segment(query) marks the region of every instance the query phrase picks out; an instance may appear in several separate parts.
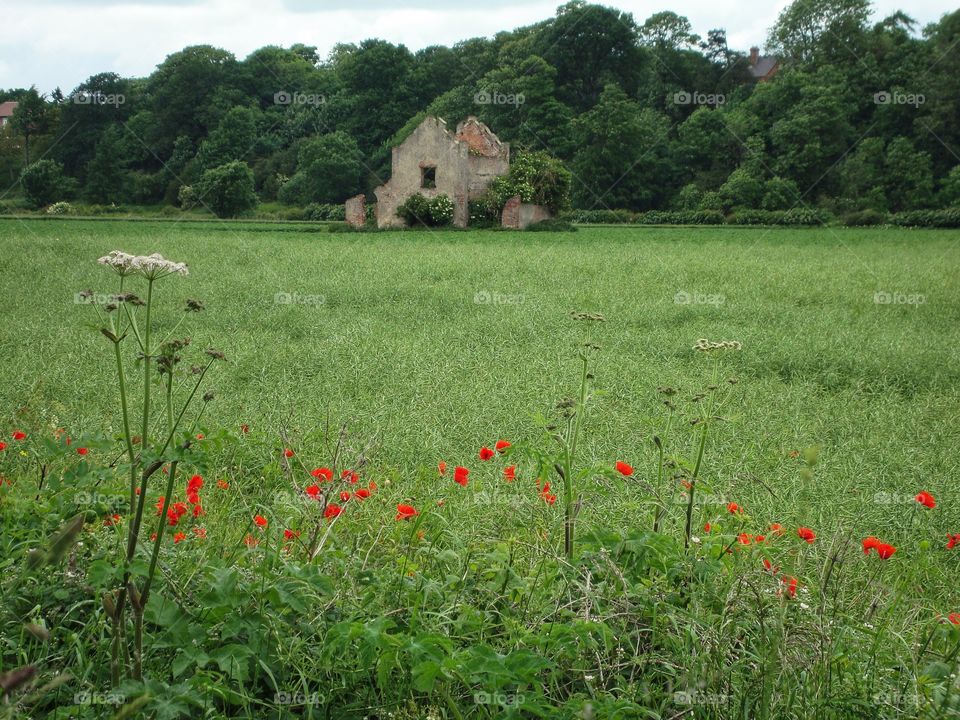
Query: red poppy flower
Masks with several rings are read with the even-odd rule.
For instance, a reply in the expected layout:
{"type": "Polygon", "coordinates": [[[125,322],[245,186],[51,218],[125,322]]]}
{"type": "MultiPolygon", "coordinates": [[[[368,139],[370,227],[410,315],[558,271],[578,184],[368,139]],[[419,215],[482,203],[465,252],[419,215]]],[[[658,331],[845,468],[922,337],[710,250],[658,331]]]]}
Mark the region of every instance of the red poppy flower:
{"type": "Polygon", "coordinates": [[[201,504],[195,504],[193,508],[193,512],[192,513],[194,518],[198,518],[205,513],[202,508],[201,504]]]}
{"type": "Polygon", "coordinates": [[[503,473],[506,481],[511,482],[515,481],[516,473],[516,467],[513,465],[504,468],[503,473]]]}
{"type": "Polygon", "coordinates": [[[151,534],[150,539],[151,542],[155,542],[157,538],[157,532],[156,534],[155,532],[151,534]]]}
{"type": "Polygon", "coordinates": [[[300,531],[293,531],[289,529],[284,529],[284,536],[287,540],[291,540],[295,538],[300,536],[300,531]]]}
{"type": "Polygon", "coordinates": [[[2,451],[6,449],[6,447],[7,447],[5,442],[0,441],[0,451],[2,451]]]}
{"type": "Polygon", "coordinates": [[[418,511],[413,506],[404,504],[397,504],[397,511],[396,520],[407,520],[418,515],[418,511]]]}
{"type": "Polygon", "coordinates": [[[195,436],[198,441],[203,440],[205,436],[204,435],[203,433],[199,433],[195,436]]]}
{"type": "Polygon", "coordinates": [[[81,447],[77,449],[77,454],[82,456],[86,456],[89,452],[87,448],[85,447],[81,447]]]}
{"type": "Polygon", "coordinates": [[[740,533],[738,536],[738,542],[743,545],[750,545],[753,537],[752,535],[745,533],[740,533]]]}
{"type": "Polygon", "coordinates": [[[371,481],[368,485],[369,490],[372,492],[376,492],[378,488],[377,483],[376,485],[375,481],[371,481]]]}
{"type": "Polygon", "coordinates": [[[774,566],[768,558],[763,558],[763,563],[765,570],[773,575],[779,574],[780,566],[774,566]]]}
{"type": "Polygon", "coordinates": [[[167,513],[168,523],[171,526],[175,526],[178,524],[179,520],[187,511],[186,503],[180,502],[176,502],[169,506],[167,513]]]}
{"type": "Polygon", "coordinates": [[[241,432],[245,434],[249,432],[249,425],[247,424],[241,424],[240,426],[241,432]]]}
{"type": "Polygon", "coordinates": [[[371,494],[370,490],[366,488],[359,488],[354,494],[354,496],[361,500],[368,498],[371,494]]]}
{"type": "Polygon", "coordinates": [[[489,448],[485,446],[480,449],[479,453],[479,457],[481,461],[486,461],[491,459],[495,455],[494,451],[489,448]]]}
{"type": "Polygon", "coordinates": [[[466,487],[468,483],[469,469],[461,466],[456,466],[454,474],[454,481],[461,486],[466,487]]]}
{"type": "Polygon", "coordinates": [[[311,475],[322,482],[325,481],[331,481],[333,476],[332,472],[329,468],[325,467],[320,467],[322,468],[317,468],[311,471],[311,475]]]}
{"type": "Polygon", "coordinates": [[[320,487],[315,484],[305,488],[305,493],[309,496],[314,499],[318,499],[320,492],[320,487]]]}
{"type": "Polygon", "coordinates": [[[329,503],[324,512],[324,517],[327,519],[332,519],[338,517],[342,512],[342,507],[334,503],[329,503]]]}
{"type": "Polygon", "coordinates": [[[755,542],[758,543],[764,542],[766,538],[765,537],[764,535],[757,535],[755,538],[755,542]]]}
{"type": "Polygon", "coordinates": [[[344,470],[341,474],[341,479],[347,479],[352,484],[356,484],[359,479],[359,475],[355,471],[349,470],[344,470]]]}
{"type": "Polygon", "coordinates": [[[438,469],[440,476],[445,475],[447,470],[447,466],[446,462],[442,461],[441,460],[438,464],[438,469]]]}
{"type": "Polygon", "coordinates": [[[118,514],[114,514],[104,519],[104,526],[110,527],[120,522],[122,518],[122,516],[118,514]]]}
{"type": "Polygon", "coordinates": [[[734,514],[742,512],[742,508],[738,504],[734,502],[729,502],[726,507],[729,513],[734,514]]]}
{"type": "Polygon", "coordinates": [[[932,509],[936,507],[936,502],[933,496],[929,493],[925,491],[922,491],[915,496],[915,500],[926,507],[932,509]]]}
{"type": "Polygon", "coordinates": [[[21,441],[27,437],[26,433],[19,430],[15,430],[12,435],[12,439],[16,441],[21,441]]]}
{"type": "Polygon", "coordinates": [[[693,488],[693,484],[686,480],[682,480],[681,485],[684,489],[689,490],[693,488]]]}
{"type": "Polygon", "coordinates": [[[177,544],[181,542],[186,539],[186,534],[182,532],[177,532],[173,537],[174,544],[177,544]]]}
{"type": "Polygon", "coordinates": [[[897,550],[891,545],[884,543],[879,543],[876,548],[879,555],[881,559],[886,560],[890,558],[897,550]]]}
{"type": "Polygon", "coordinates": [[[207,535],[207,531],[206,528],[200,527],[193,527],[193,531],[196,536],[201,539],[206,539],[207,535]]]}
{"type": "Polygon", "coordinates": [[[704,525],[704,530],[706,533],[710,533],[711,531],[711,525],[709,522],[704,525]]]}
{"type": "Polygon", "coordinates": [[[800,527],[797,532],[798,537],[799,537],[808,543],[812,544],[816,538],[815,533],[811,529],[804,527],[800,527]]]}
{"type": "Polygon", "coordinates": [[[247,534],[244,541],[248,548],[252,548],[258,545],[259,541],[251,535],[247,534]]]}
{"type": "Polygon", "coordinates": [[[226,480],[222,479],[217,480],[217,485],[219,489],[225,490],[229,488],[229,484],[226,480]]]}
{"type": "Polygon", "coordinates": [[[945,549],[951,549],[960,543],[960,534],[956,534],[952,535],[949,532],[947,535],[948,541],[945,549]]]}
{"type": "Polygon", "coordinates": [[[795,597],[797,592],[798,582],[797,578],[793,577],[783,576],[780,581],[785,585],[787,585],[787,591],[790,597],[795,597]]]}
{"type": "Polygon", "coordinates": [[[496,442],[495,447],[496,451],[500,453],[504,452],[507,448],[511,447],[511,443],[509,441],[501,439],[496,442]]]}
{"type": "Polygon", "coordinates": [[[777,535],[783,535],[785,531],[784,530],[783,526],[778,523],[772,523],[770,527],[770,533],[777,535]]]}
{"type": "Polygon", "coordinates": [[[260,515],[256,515],[254,518],[254,522],[259,528],[264,528],[268,526],[268,520],[264,516],[260,515]]]}
{"type": "Polygon", "coordinates": [[[158,517],[163,512],[163,508],[165,501],[165,496],[160,496],[156,504],[157,513],[158,517]]]}
{"type": "Polygon", "coordinates": [[[953,624],[960,625],[960,613],[951,613],[948,617],[949,621],[953,624]]]}
{"type": "Polygon", "coordinates": [[[549,482],[545,482],[542,487],[539,494],[542,499],[550,505],[554,505],[556,500],[556,495],[550,492],[551,487],[549,482]]]}
{"type": "Polygon", "coordinates": [[[633,466],[621,461],[616,461],[615,468],[617,472],[626,477],[632,476],[634,472],[633,466]]]}
{"type": "Polygon", "coordinates": [[[196,474],[192,476],[188,482],[187,487],[188,492],[191,491],[199,491],[204,485],[204,481],[201,475],[196,474]]]}
{"type": "Polygon", "coordinates": [[[348,502],[351,496],[351,493],[347,491],[342,491],[340,494],[340,498],[341,502],[348,502]]]}
{"type": "Polygon", "coordinates": [[[285,448],[283,452],[283,453],[286,458],[290,458],[294,456],[294,452],[293,450],[289,448],[285,448]]]}
{"type": "Polygon", "coordinates": [[[865,555],[869,555],[870,551],[877,548],[881,543],[879,539],[873,536],[869,536],[862,541],[863,551],[865,555]]]}

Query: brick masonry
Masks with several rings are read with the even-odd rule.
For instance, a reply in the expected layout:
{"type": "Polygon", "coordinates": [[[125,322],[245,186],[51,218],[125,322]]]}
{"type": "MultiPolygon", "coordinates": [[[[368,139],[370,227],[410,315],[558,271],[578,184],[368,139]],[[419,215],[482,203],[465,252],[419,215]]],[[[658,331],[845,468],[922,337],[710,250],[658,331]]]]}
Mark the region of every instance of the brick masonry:
{"type": "Polygon", "coordinates": [[[345,218],[347,223],[351,226],[361,228],[365,225],[366,217],[365,194],[360,194],[345,201],[345,218]]]}
{"type": "Polygon", "coordinates": [[[489,128],[473,116],[458,125],[456,134],[450,133],[443,119],[428,116],[401,145],[394,147],[392,153],[392,174],[389,181],[374,191],[377,198],[376,215],[378,228],[403,226],[404,221],[396,215],[397,208],[417,192],[430,199],[445,193],[454,203],[453,225],[465,228],[469,221],[468,202],[480,196],[495,178],[509,171],[509,144],[501,142],[489,128]],[[434,187],[423,187],[425,171],[433,168],[434,187]]]}

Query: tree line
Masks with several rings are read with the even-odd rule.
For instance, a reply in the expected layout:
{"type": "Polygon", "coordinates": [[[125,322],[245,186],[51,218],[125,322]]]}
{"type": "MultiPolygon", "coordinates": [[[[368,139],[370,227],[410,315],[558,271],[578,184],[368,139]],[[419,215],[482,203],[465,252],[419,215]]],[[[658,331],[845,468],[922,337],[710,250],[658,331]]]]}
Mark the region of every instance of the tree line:
{"type": "Polygon", "coordinates": [[[19,106],[0,136],[0,176],[12,186],[19,181],[37,204],[68,198],[95,204],[204,204],[205,195],[234,191],[240,202],[335,203],[375,187],[389,178],[390,150],[428,113],[452,123],[475,114],[517,151],[547,152],[571,170],[571,204],[585,210],[620,209],[778,210],[818,206],[835,212],[916,210],[960,205],[960,10],[922,28],[902,11],[873,22],[868,0],[797,0],[781,13],[764,44],[780,65],[774,77],[759,82],[751,75],[748,55],[730,48],[721,28],[698,37],[687,19],[672,12],[659,12],[642,22],[615,8],[573,0],[543,22],[486,37],[416,51],[378,39],[339,45],[323,60],[312,46],[262,47],[241,60],[225,50],[205,45],[189,47],[170,55],[147,78],[126,78],[110,72],[93,75],[68,94],[27,89],[0,90],[0,100],[18,100],[19,106]]]}

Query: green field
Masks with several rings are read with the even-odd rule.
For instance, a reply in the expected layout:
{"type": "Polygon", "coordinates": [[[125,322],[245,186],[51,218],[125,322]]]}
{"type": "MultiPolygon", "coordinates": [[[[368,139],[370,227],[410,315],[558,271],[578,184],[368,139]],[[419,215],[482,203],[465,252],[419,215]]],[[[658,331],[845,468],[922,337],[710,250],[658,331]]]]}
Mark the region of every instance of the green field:
{"type": "MultiPolygon", "coordinates": [[[[228,543],[238,542],[254,509],[288,521],[294,514],[274,494],[287,485],[274,457],[283,445],[295,446],[307,469],[324,463],[323,428],[348,423],[351,449],[369,448],[369,477],[380,480],[378,515],[359,529],[345,522],[336,557],[320,564],[333,577],[350,576],[350,557],[374,547],[393,576],[407,541],[391,514],[396,503],[445,506],[423,521],[430,540],[476,558],[510,542],[522,578],[535,577],[541,550],[562,547],[561,511],[537,502],[532,466],[518,456],[518,481],[509,487],[475,457],[479,447],[507,437],[519,447],[541,443],[539,420],[579,388],[579,352],[589,342],[594,391],[579,453],[583,466],[628,461],[638,470],[630,481],[600,475],[584,483],[580,531],[629,535],[651,528],[650,487],[657,485],[657,448],[667,414],[657,387],[676,387],[677,416],[668,452],[690,458],[697,438],[691,398],[710,384],[710,360],[691,349],[698,338],[741,341],[743,350],[724,354],[718,366],[729,399],[708,440],[702,478],[710,491],[695,507],[695,528],[725,518],[727,501],[746,507],[745,531],[759,533],[775,521],[791,530],[772,556],[809,588],[810,616],[779,637],[723,638],[726,621],[713,626],[704,617],[745,617],[733,578],[760,562],[723,569],[727,611],[707,610],[686,640],[711,646],[685,669],[713,672],[729,662],[730,677],[708,680],[706,691],[737,698],[734,707],[696,706],[694,717],[881,717],[844,704],[856,688],[862,698],[915,686],[932,659],[919,650],[938,616],[960,611],[956,554],[943,550],[946,532],[960,533],[956,471],[960,435],[960,249],[955,232],[881,229],[583,228],[574,233],[453,232],[329,233],[323,227],[213,223],[0,220],[0,299],[6,316],[0,338],[0,405],[4,435],[21,426],[38,435],[62,426],[79,438],[120,433],[110,345],[95,329],[93,309],[75,302],[77,291],[114,292],[115,278],[95,261],[110,250],[155,253],[190,265],[190,276],[162,281],[159,322],[170,329],[187,298],[203,300],[206,310],[187,319],[193,348],[218,347],[228,358],[210,374],[216,395],[197,429],[211,438],[249,424],[242,463],[235,452],[217,445],[203,456],[204,476],[229,476],[242,497],[208,521],[228,543]],[[858,543],[873,534],[899,548],[878,579],[876,557],[864,558],[858,543]],[[435,470],[438,460],[472,467],[471,486],[463,491],[435,470]],[[729,647],[773,645],[776,658],[730,658],[729,647]],[[815,528],[818,543],[797,549],[796,526],[815,528]],[[936,514],[919,507],[912,497],[923,489],[937,498],[936,514]],[[847,633],[834,633],[824,612],[849,622],[847,633]],[[763,707],[752,703],[772,681],[779,688],[763,707]],[[487,492],[485,504],[467,501],[466,492],[487,492]]],[[[568,661],[539,648],[570,676],[545,689],[545,707],[589,697],[611,717],[657,717],[601,704],[600,697],[622,697],[672,717],[649,677],[685,675],[648,666],[645,684],[584,690],[580,669],[591,651],[568,661]]],[[[476,632],[451,616],[461,597],[441,589],[422,596],[423,628],[462,639],[476,632]]],[[[355,593],[340,617],[378,615],[396,591],[385,579],[383,595],[348,581],[355,593]]],[[[678,484],[663,479],[655,490],[666,502],[666,533],[682,533],[683,506],[678,484]]],[[[527,646],[515,617],[511,626],[477,633],[493,647],[527,646]]],[[[83,662],[56,660],[97,687],[96,653],[83,662]]],[[[543,623],[567,590],[558,585],[542,588],[543,623]]],[[[235,679],[247,711],[259,712],[250,678],[235,679]]],[[[380,717],[364,704],[315,717],[380,717]]],[[[318,660],[303,661],[302,676],[334,677],[318,660]]],[[[424,717],[433,701],[418,699],[407,717],[424,717]]],[[[456,700],[471,683],[450,681],[446,691],[456,700]]],[[[670,664],[663,644],[646,651],[670,664]]],[[[675,662],[692,651],[677,639],[675,662]]],[[[499,715],[480,705],[478,718],[499,715]]]]}

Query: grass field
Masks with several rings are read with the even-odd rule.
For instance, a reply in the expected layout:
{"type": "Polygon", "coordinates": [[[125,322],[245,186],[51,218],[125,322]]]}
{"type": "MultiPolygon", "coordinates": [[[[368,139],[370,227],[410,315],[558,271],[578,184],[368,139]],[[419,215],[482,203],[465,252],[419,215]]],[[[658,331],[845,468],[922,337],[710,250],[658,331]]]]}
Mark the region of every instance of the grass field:
{"type": "MultiPolygon", "coordinates": [[[[561,516],[537,501],[531,467],[518,460],[518,482],[507,488],[476,456],[479,447],[507,437],[519,448],[542,441],[538,419],[579,389],[579,352],[590,342],[594,391],[579,453],[584,465],[609,466],[621,459],[637,468],[632,480],[592,477],[582,487],[581,532],[631,534],[651,526],[650,486],[657,486],[657,447],[667,414],[657,387],[676,387],[677,418],[670,451],[686,459],[695,454],[694,397],[710,383],[712,364],[692,347],[698,338],[741,341],[742,350],[725,354],[717,365],[729,398],[707,444],[703,478],[711,493],[695,506],[695,528],[724,517],[726,502],[737,502],[749,513],[737,528],[759,533],[772,522],[816,528],[818,544],[775,554],[811,590],[810,605],[828,567],[843,568],[815,620],[821,634],[782,636],[775,658],[726,659],[730,647],[753,646],[739,637],[678,669],[690,648],[678,640],[675,672],[646,668],[654,677],[712,673],[729,661],[731,677],[707,681],[703,692],[723,693],[732,705],[693,704],[690,717],[870,717],[876,709],[838,705],[874,663],[876,676],[864,681],[862,697],[921,685],[933,645],[920,649],[936,617],[960,610],[956,554],[943,550],[946,532],[960,533],[956,468],[960,438],[960,250],[955,232],[878,229],[582,228],[577,233],[435,232],[340,234],[302,226],[173,223],[0,220],[0,298],[6,317],[0,337],[0,428],[48,432],[62,426],[79,438],[120,433],[109,343],[92,327],[93,309],[74,302],[77,291],[114,292],[114,278],[94,262],[110,250],[161,254],[190,265],[190,277],[164,281],[158,322],[172,328],[187,297],[202,300],[206,309],[189,322],[193,348],[217,347],[228,356],[211,374],[215,396],[197,429],[210,437],[249,424],[249,455],[295,445],[307,467],[322,464],[323,428],[348,422],[354,450],[371,443],[368,474],[382,481],[377,497],[390,524],[387,534],[364,525],[324,571],[349,574],[349,555],[375,547],[393,573],[407,537],[394,531],[391,507],[405,501],[422,508],[444,499],[434,530],[440,545],[474,557],[516,540],[519,577],[534,577],[542,550],[562,546],[561,516]],[[473,467],[470,490],[487,493],[484,504],[469,501],[435,469],[439,460],[473,467]],[[877,566],[859,552],[859,540],[875,534],[899,549],[877,578],[877,566]],[[816,672],[800,658],[828,637],[831,650],[847,647],[840,670],[833,655],[816,672]],[[855,623],[841,642],[823,627],[828,609],[855,623]],[[922,489],[937,497],[937,514],[927,513],[912,498],[922,489]],[[771,671],[757,691],[755,672],[770,662],[771,671]]],[[[203,456],[204,476],[230,475],[245,494],[219,517],[223,534],[242,536],[251,511],[285,512],[270,494],[285,482],[275,460],[251,468],[218,445],[203,456]]],[[[673,717],[649,680],[600,689],[569,678],[543,691],[544,708],[590,700],[612,717],[673,717]],[[600,697],[629,697],[630,708],[601,705],[600,697]]],[[[460,595],[422,595],[423,626],[450,637],[474,637],[451,617],[460,595]]],[[[654,490],[666,501],[668,531],[682,532],[684,502],[673,482],[654,490]]],[[[380,717],[369,698],[348,710],[318,709],[316,717],[380,717]]],[[[480,706],[464,715],[533,717],[531,708],[480,706]]],[[[358,618],[387,601],[360,589],[349,605],[358,618]]],[[[451,681],[435,704],[450,718],[464,688],[451,681]]],[[[243,677],[238,706],[257,708],[256,678],[243,677]]],[[[478,631],[494,648],[515,642],[511,630],[478,631]]],[[[102,682],[92,653],[79,673],[92,688],[102,682]]],[[[544,592],[544,621],[564,593],[544,592]]],[[[419,696],[409,717],[426,717],[429,703],[419,696]]],[[[572,678],[583,674],[579,657],[562,669],[572,678]]],[[[704,621],[702,639],[724,631],[704,621]]],[[[724,568],[726,593],[738,573],[724,568]]],[[[936,659],[956,671],[956,655],[936,659]]],[[[306,678],[320,666],[303,663],[306,678]]]]}

